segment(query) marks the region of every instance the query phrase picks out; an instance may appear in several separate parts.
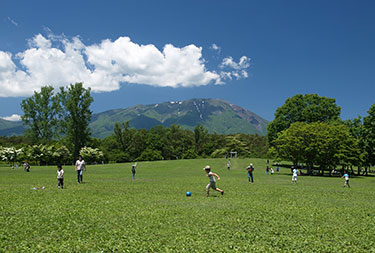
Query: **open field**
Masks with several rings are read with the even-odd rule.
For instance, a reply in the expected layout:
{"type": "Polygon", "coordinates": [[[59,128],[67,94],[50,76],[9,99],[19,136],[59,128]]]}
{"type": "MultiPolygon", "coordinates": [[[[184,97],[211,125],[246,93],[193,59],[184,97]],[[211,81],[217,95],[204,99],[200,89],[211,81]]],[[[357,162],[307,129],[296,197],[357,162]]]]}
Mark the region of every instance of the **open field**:
{"type": "Polygon", "coordinates": [[[256,184],[248,184],[246,168],[250,159],[232,159],[232,170],[227,172],[225,159],[203,159],[138,163],[136,180],[132,182],[130,164],[117,164],[89,166],[83,177],[84,183],[78,186],[73,166],[65,166],[65,190],[57,189],[56,167],[32,167],[30,173],[0,166],[0,251],[30,251],[41,252],[64,251],[92,251],[167,252],[186,251],[190,252],[265,251],[335,252],[340,251],[358,252],[375,251],[375,210],[374,191],[375,177],[351,178],[351,189],[343,188],[344,179],[324,177],[298,177],[298,185],[292,185],[290,170],[282,168],[280,172],[268,177],[264,174],[265,161],[261,159],[251,159],[255,166],[254,179],[256,184]],[[207,164],[222,177],[217,186],[225,190],[224,196],[212,191],[209,198],[205,198],[205,187],[209,181],[202,169],[207,164]],[[30,190],[39,186],[45,186],[45,190],[30,190]],[[192,191],[192,197],[185,197],[186,191],[192,191]]]}

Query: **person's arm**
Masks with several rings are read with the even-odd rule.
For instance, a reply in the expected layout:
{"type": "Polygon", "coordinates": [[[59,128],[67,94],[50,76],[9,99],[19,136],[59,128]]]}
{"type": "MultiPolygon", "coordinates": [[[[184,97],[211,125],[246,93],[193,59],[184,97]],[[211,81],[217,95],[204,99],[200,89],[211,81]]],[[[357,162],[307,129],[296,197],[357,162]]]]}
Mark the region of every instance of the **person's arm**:
{"type": "Polygon", "coordinates": [[[78,166],[76,161],[75,167],[75,171],[77,171],[77,168],[78,166]]]}
{"type": "Polygon", "coordinates": [[[84,161],[83,164],[85,173],[86,171],[86,165],[84,161]]]}
{"type": "Polygon", "coordinates": [[[220,176],[217,174],[216,173],[212,173],[213,177],[214,176],[219,180],[220,180],[220,176]]]}

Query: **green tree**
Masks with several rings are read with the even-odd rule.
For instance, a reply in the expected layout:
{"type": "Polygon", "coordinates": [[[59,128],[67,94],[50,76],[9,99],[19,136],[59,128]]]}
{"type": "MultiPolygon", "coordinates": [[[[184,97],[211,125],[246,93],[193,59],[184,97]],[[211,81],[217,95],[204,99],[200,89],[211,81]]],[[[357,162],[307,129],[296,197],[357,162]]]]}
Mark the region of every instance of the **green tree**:
{"type": "Polygon", "coordinates": [[[288,128],[292,123],[299,122],[311,123],[314,122],[327,122],[340,120],[339,119],[341,108],[336,105],[335,99],[331,98],[321,97],[316,94],[309,94],[303,95],[299,94],[287,99],[283,105],[277,109],[275,115],[275,119],[268,124],[267,129],[268,132],[267,135],[270,145],[273,145],[273,141],[277,138],[277,134],[282,131],[288,128]]]}
{"type": "Polygon", "coordinates": [[[130,131],[129,125],[129,121],[126,121],[121,127],[121,124],[117,122],[115,123],[114,130],[114,136],[118,144],[123,152],[129,152],[129,151],[132,141],[133,136],[132,135],[133,131],[130,131]]]}
{"type": "Polygon", "coordinates": [[[202,125],[197,125],[194,129],[195,150],[194,154],[195,153],[199,155],[202,155],[204,148],[204,146],[207,142],[208,132],[207,128],[206,130],[202,125]]]}
{"type": "Polygon", "coordinates": [[[71,151],[73,155],[73,159],[76,160],[82,147],[86,146],[90,139],[91,134],[88,126],[91,119],[91,113],[90,106],[93,101],[93,99],[90,93],[91,89],[90,88],[86,89],[84,88],[82,83],[75,83],[77,84],[72,84],[66,89],[61,86],[59,96],[63,108],[62,119],[62,123],[66,137],[66,145],[71,151]]]}
{"type": "Polygon", "coordinates": [[[375,165],[375,104],[373,104],[370,108],[366,117],[364,117],[363,122],[363,128],[364,134],[363,132],[364,137],[363,142],[365,154],[364,160],[366,167],[375,165]]]}
{"type": "Polygon", "coordinates": [[[58,97],[54,95],[54,88],[50,86],[46,86],[42,87],[40,92],[34,91],[34,95],[26,99],[21,102],[21,107],[24,114],[21,118],[25,125],[29,126],[29,129],[26,130],[26,134],[30,136],[34,143],[46,143],[59,135],[58,122],[59,122],[58,115],[60,111],[60,107],[58,97]]]}
{"type": "Polygon", "coordinates": [[[278,157],[284,160],[290,160],[296,165],[299,163],[303,163],[307,164],[310,170],[316,165],[319,165],[323,171],[323,169],[334,168],[339,165],[346,166],[358,163],[359,151],[358,142],[350,133],[347,127],[342,124],[330,124],[323,122],[314,122],[309,124],[302,122],[297,122],[292,124],[289,128],[279,133],[278,137],[275,141],[275,149],[272,151],[277,153],[276,157],[278,157]]]}

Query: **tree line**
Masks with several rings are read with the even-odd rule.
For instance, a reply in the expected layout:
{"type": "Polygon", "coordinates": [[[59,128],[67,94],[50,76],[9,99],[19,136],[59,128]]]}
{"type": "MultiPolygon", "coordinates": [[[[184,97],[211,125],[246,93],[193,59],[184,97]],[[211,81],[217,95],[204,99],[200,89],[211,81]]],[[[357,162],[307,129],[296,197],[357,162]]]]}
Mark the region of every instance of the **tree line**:
{"type": "MultiPolygon", "coordinates": [[[[75,83],[66,88],[62,87],[57,93],[51,86],[42,87],[40,91],[22,101],[21,106],[24,112],[22,119],[24,123],[28,128],[23,136],[17,137],[0,137],[0,145],[5,147],[22,148],[23,155],[40,163],[50,163],[45,155],[38,155],[39,150],[44,150],[57,160],[63,159],[74,161],[80,153],[85,151],[92,162],[118,162],[143,161],[224,157],[234,150],[240,157],[247,157],[272,158],[277,161],[285,160],[292,161],[295,166],[304,165],[309,175],[317,170],[321,172],[349,169],[354,173],[354,167],[357,168],[357,174],[367,174],[370,167],[375,164],[375,104],[371,106],[367,116],[345,121],[340,119],[341,108],[337,105],[335,99],[318,96],[317,94],[299,94],[287,99],[283,105],[276,110],[274,120],[267,125],[267,137],[263,136],[244,134],[235,134],[227,135],[211,133],[201,125],[196,126],[193,131],[185,129],[178,125],[173,125],[169,127],[157,126],[149,130],[131,128],[128,122],[115,122],[113,134],[103,139],[92,138],[89,127],[92,113],[90,107],[93,100],[89,89],[85,89],[82,83],[75,83]],[[59,156],[59,152],[65,154],[59,156]]],[[[3,147],[3,159],[7,160],[6,151],[3,147]]]]}
{"type": "Polygon", "coordinates": [[[149,130],[129,128],[129,122],[115,122],[113,134],[101,140],[91,137],[89,126],[92,114],[90,107],[93,100],[90,94],[90,89],[85,89],[82,83],[75,83],[66,88],[62,87],[56,93],[53,87],[49,86],[42,87],[40,92],[35,91],[33,96],[23,100],[21,104],[24,113],[22,119],[27,128],[24,136],[15,137],[0,137],[0,146],[7,147],[0,149],[0,154],[5,161],[12,162],[25,160],[38,164],[65,163],[75,160],[80,153],[85,152],[86,160],[93,162],[118,162],[186,159],[213,157],[224,157],[234,150],[240,157],[266,157],[268,148],[266,136],[243,134],[237,134],[227,135],[211,133],[201,125],[196,126],[193,131],[185,129],[176,124],[169,127],[157,126],[149,130]],[[86,151],[91,148],[91,152],[86,151]]]}
{"type": "Polygon", "coordinates": [[[367,175],[369,168],[375,164],[375,155],[374,151],[375,137],[375,104],[368,110],[368,115],[363,118],[359,117],[355,119],[344,121],[340,119],[341,108],[336,105],[335,99],[331,98],[321,97],[315,94],[311,94],[303,95],[299,94],[293,97],[288,98],[284,104],[276,110],[275,119],[267,125],[268,132],[267,136],[270,147],[268,153],[268,155],[276,160],[285,160],[292,161],[295,166],[304,165],[308,174],[312,174],[317,169],[320,173],[348,170],[355,174],[354,168],[357,168],[357,174],[367,175]]]}

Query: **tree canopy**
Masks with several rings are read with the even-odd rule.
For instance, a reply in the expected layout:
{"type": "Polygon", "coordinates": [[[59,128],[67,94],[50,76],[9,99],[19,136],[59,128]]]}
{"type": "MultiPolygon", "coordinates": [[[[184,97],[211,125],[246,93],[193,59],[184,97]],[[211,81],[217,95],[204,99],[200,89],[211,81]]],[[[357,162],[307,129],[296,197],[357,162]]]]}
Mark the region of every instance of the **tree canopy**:
{"type": "Polygon", "coordinates": [[[299,94],[287,99],[283,105],[277,109],[275,115],[275,119],[268,124],[267,129],[268,133],[267,134],[270,145],[273,145],[273,141],[277,138],[277,134],[282,131],[287,129],[292,123],[299,122],[311,123],[314,122],[327,122],[339,120],[340,113],[341,109],[336,103],[335,99],[318,96],[317,94],[307,94],[305,95],[299,94]]]}
{"type": "Polygon", "coordinates": [[[348,128],[343,124],[330,124],[323,122],[303,123],[305,122],[297,122],[292,124],[289,128],[280,132],[276,140],[274,141],[276,154],[281,159],[293,161],[294,164],[303,163],[307,164],[310,169],[315,165],[317,165],[324,169],[325,168],[334,168],[340,165],[344,166],[357,164],[358,162],[360,150],[359,149],[357,140],[351,135],[348,128]]]}
{"type": "Polygon", "coordinates": [[[44,86],[46,87],[42,87],[40,92],[35,91],[33,96],[25,99],[21,102],[21,107],[24,113],[21,118],[25,125],[26,125],[30,128],[26,130],[26,134],[29,135],[34,143],[46,143],[54,138],[58,136],[58,114],[61,110],[60,104],[57,96],[54,96],[53,87],[49,86],[44,86]]]}

